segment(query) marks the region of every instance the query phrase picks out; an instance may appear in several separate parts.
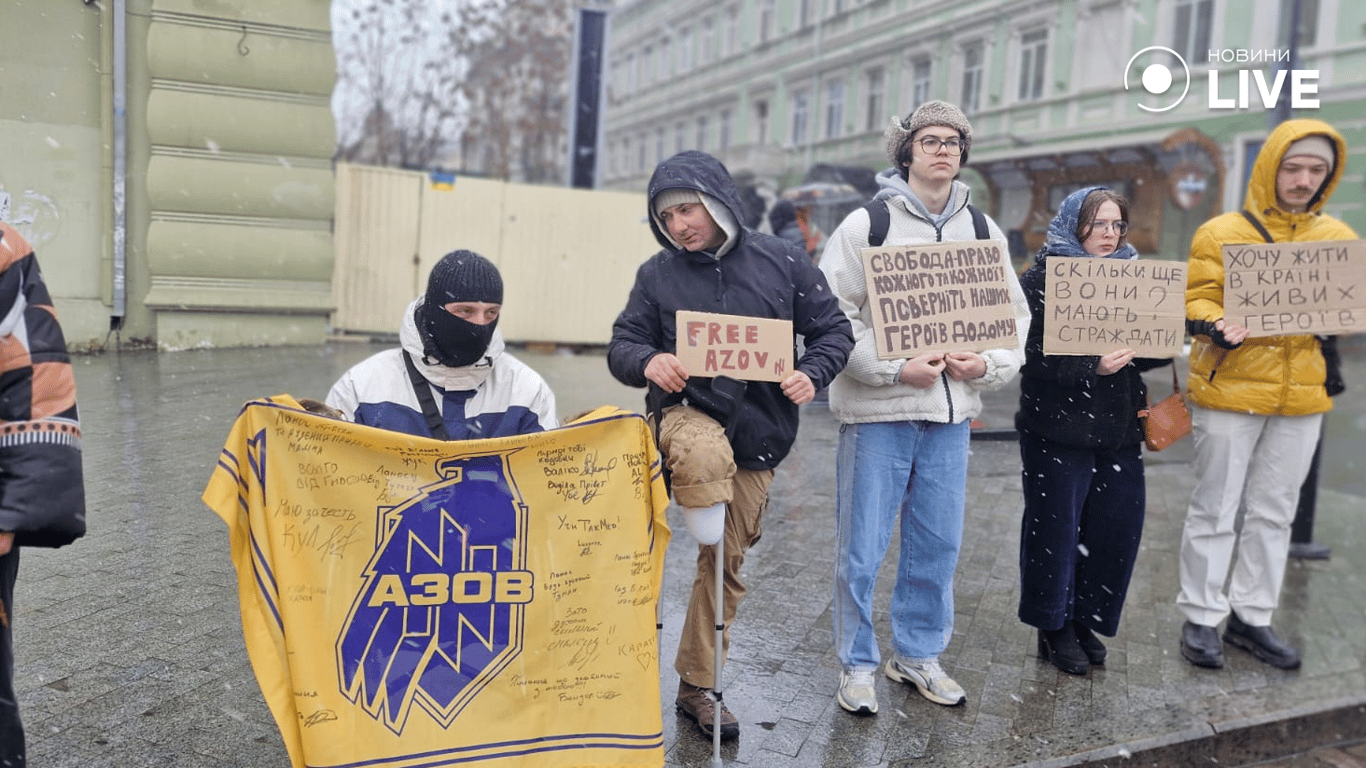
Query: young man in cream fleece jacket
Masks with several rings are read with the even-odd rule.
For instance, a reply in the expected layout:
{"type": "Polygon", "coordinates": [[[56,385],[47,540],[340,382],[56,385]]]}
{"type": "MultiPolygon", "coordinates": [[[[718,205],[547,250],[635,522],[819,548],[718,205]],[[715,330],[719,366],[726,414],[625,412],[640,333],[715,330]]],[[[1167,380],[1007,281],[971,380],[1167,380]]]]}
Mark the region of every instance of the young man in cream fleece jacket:
{"type": "MultiPolygon", "coordinates": [[[[1002,388],[1015,376],[1024,360],[1023,343],[1031,316],[1014,272],[1007,270],[1020,344],[982,352],[940,350],[901,360],[878,360],[861,253],[868,245],[870,215],[862,207],[846,217],[827,244],[820,266],[854,330],[855,346],[848,363],[830,386],[830,408],[843,424],[837,458],[837,558],[834,598],[835,645],[844,671],[836,697],[842,708],[857,714],[874,714],[878,708],[873,679],[881,660],[872,618],[875,579],[900,514],[900,558],[890,611],[894,652],[884,671],[892,681],[912,683],[929,700],[949,707],[966,701],[963,689],[943,671],[937,659],[951,639],[953,620],[953,578],[962,538],[970,420],[981,412],[980,391],[1002,388]]],[[[886,133],[888,154],[893,166],[877,177],[890,218],[884,242],[888,246],[978,239],[968,207],[969,187],[955,180],[971,142],[971,127],[961,110],[943,101],[922,104],[904,121],[893,118],[886,133]]],[[[1000,229],[988,218],[988,232],[1004,251],[1008,246],[1000,229]]]]}

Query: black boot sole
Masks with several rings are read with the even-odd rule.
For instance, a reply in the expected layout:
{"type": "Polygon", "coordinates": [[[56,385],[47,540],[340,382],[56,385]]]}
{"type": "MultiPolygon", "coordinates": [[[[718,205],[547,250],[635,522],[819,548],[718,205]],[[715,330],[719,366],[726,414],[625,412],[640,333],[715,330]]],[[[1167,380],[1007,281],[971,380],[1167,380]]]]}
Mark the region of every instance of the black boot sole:
{"type": "Polygon", "coordinates": [[[1228,644],[1232,645],[1248,652],[1260,661],[1277,668],[1287,670],[1298,669],[1303,662],[1299,659],[1287,659],[1283,656],[1271,653],[1265,650],[1261,645],[1246,639],[1239,635],[1225,632],[1222,639],[1228,644]]]}
{"type": "Polygon", "coordinates": [[[1063,672],[1074,675],[1085,675],[1089,670],[1090,664],[1086,657],[1075,661],[1062,657],[1054,652],[1052,647],[1042,630],[1038,630],[1037,636],[1038,656],[1048,661],[1063,672]]]}
{"type": "Polygon", "coordinates": [[[1180,646],[1181,654],[1187,661],[1196,666],[1212,669],[1221,669],[1224,665],[1224,659],[1222,654],[1216,655],[1202,652],[1190,647],[1183,642],[1180,646]]]}

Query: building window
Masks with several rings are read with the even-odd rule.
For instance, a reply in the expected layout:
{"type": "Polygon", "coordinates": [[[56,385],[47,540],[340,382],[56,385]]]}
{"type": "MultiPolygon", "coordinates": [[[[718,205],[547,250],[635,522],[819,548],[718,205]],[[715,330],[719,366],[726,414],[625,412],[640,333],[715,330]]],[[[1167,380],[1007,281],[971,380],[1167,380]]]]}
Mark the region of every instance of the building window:
{"type": "Polygon", "coordinates": [[[680,121],[675,126],[675,153],[681,152],[686,148],[685,143],[686,142],[685,135],[686,132],[685,123],[680,121]]]}
{"type": "Polygon", "coordinates": [[[790,133],[792,146],[803,146],[807,140],[807,128],[809,104],[808,94],[805,88],[793,92],[792,96],[791,129],[790,133]]]}
{"type": "Polygon", "coordinates": [[[912,109],[929,100],[931,84],[931,69],[932,63],[929,56],[918,56],[910,62],[910,105],[912,109]]]}
{"type": "Polygon", "coordinates": [[[696,120],[696,149],[705,151],[708,122],[706,116],[699,116],[696,120]]]}
{"type": "Polygon", "coordinates": [[[767,140],[769,125],[769,106],[767,100],[759,100],[754,103],[754,118],[755,130],[754,143],[758,145],[765,145],[767,140]]]}
{"type": "Polygon", "coordinates": [[[617,169],[617,146],[615,140],[609,140],[606,144],[606,167],[607,175],[611,177],[615,177],[617,169]]]}
{"type": "Polygon", "coordinates": [[[718,125],[718,152],[724,152],[729,148],[731,140],[732,124],[732,113],[730,109],[723,109],[720,113],[718,125]]]}
{"type": "MultiPolygon", "coordinates": [[[[1293,40],[1296,47],[1313,47],[1317,41],[1317,31],[1320,0],[1299,0],[1300,8],[1297,39],[1293,40]]],[[[1290,31],[1291,17],[1296,0],[1282,0],[1280,8],[1280,19],[1278,27],[1278,44],[1287,48],[1291,47],[1292,41],[1290,31]]]]}
{"type": "Polygon", "coordinates": [[[733,56],[738,52],[739,44],[739,7],[732,5],[726,9],[725,14],[723,32],[723,56],[733,56]]]}
{"type": "Polygon", "coordinates": [[[659,62],[658,66],[659,78],[662,81],[666,81],[674,71],[674,63],[670,55],[671,51],[671,42],[669,38],[665,38],[660,42],[659,49],[659,62]]]}
{"type": "Polygon", "coordinates": [[[865,130],[872,131],[878,129],[886,118],[885,111],[885,70],[879,67],[871,69],[866,72],[866,107],[865,130]]]}
{"type": "Polygon", "coordinates": [[[647,45],[643,50],[640,63],[641,67],[641,73],[640,86],[645,87],[653,84],[653,68],[654,62],[652,46],[647,45]]]}
{"type": "Polygon", "coordinates": [[[964,46],[963,51],[963,64],[960,105],[965,113],[974,113],[980,108],[980,98],[984,72],[984,44],[980,41],[975,41],[964,46]]]}
{"type": "Polygon", "coordinates": [[[1211,39],[1211,21],[1213,0],[1177,0],[1175,12],[1174,35],[1174,48],[1187,62],[1202,62],[1207,60],[1211,39]]]}
{"type": "Polygon", "coordinates": [[[826,88],[825,132],[823,136],[827,139],[839,138],[842,134],[844,101],[844,83],[842,79],[828,81],[826,88]]]}
{"type": "Polygon", "coordinates": [[[684,27],[679,31],[678,52],[679,73],[685,73],[691,70],[693,66],[692,35],[691,27],[684,27]]]}
{"type": "Polygon", "coordinates": [[[707,64],[716,58],[715,41],[715,24],[713,16],[708,16],[702,19],[699,36],[699,64],[707,64]]]}
{"type": "Polygon", "coordinates": [[[831,17],[840,13],[845,9],[845,4],[844,0],[830,0],[829,7],[831,17]]]}
{"type": "Polygon", "coordinates": [[[638,75],[637,60],[634,52],[629,52],[626,57],[626,71],[624,89],[624,93],[628,95],[634,93],[638,86],[638,75]]]}
{"type": "Polygon", "coordinates": [[[798,19],[798,28],[808,26],[812,21],[812,9],[816,0],[799,0],[798,19]]]}
{"type": "Polygon", "coordinates": [[[1036,100],[1043,97],[1044,85],[1044,72],[1046,63],[1048,36],[1047,29],[1042,28],[1026,32],[1021,35],[1020,62],[1020,74],[1018,86],[1018,97],[1021,101],[1036,100]]]}
{"type": "Polygon", "coordinates": [[[762,44],[769,40],[773,32],[774,14],[774,0],[759,0],[758,31],[758,42],[762,44]]]}
{"type": "Polygon", "coordinates": [[[656,163],[662,162],[665,158],[665,144],[666,130],[662,126],[657,129],[655,147],[656,163]]]}

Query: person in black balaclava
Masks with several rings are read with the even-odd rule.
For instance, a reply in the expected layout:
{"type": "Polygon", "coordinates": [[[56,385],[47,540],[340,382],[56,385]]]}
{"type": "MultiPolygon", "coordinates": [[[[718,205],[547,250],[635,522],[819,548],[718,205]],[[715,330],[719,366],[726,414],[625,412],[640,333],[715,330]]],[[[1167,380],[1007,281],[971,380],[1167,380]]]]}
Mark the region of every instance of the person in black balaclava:
{"type": "Polygon", "coordinates": [[[540,375],[507,353],[497,327],[503,300],[503,283],[497,267],[487,259],[466,249],[446,254],[430,271],[426,293],[409,304],[400,328],[400,348],[383,351],[352,367],[332,388],[325,402],[351,421],[410,434],[448,439],[473,439],[529,433],[557,427],[554,396],[540,375]]]}

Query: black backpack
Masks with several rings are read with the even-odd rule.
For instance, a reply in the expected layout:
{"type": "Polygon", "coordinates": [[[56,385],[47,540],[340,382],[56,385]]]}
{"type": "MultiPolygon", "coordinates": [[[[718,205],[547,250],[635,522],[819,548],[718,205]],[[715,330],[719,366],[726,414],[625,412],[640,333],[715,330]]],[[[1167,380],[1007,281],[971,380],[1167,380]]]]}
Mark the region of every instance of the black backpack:
{"type": "MultiPolygon", "coordinates": [[[[886,200],[879,198],[871,201],[863,206],[867,212],[870,220],[868,247],[878,247],[883,244],[890,224],[890,215],[886,200]]],[[[991,240],[985,215],[975,206],[968,204],[967,208],[972,218],[975,235],[977,240],[991,240]]]]}

